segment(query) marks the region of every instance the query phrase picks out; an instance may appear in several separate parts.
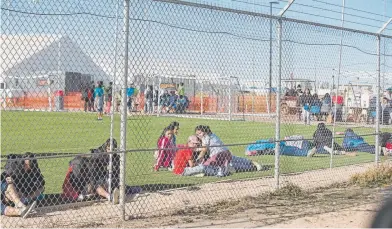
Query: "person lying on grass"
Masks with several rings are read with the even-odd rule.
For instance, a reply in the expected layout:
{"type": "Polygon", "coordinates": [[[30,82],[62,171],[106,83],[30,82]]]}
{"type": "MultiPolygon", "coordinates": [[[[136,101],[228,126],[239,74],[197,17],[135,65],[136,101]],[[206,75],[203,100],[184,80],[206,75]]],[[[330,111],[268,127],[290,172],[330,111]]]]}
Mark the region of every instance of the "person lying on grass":
{"type": "Polygon", "coordinates": [[[35,158],[34,154],[28,152],[22,156],[18,155],[9,155],[4,171],[1,175],[1,215],[12,216],[19,216],[26,217],[35,206],[37,202],[35,201],[42,199],[45,183],[44,178],[39,168],[37,160],[35,158]]]}
{"type": "Polygon", "coordinates": [[[350,128],[347,128],[344,134],[343,145],[344,150],[350,152],[355,151],[362,152],[366,152],[374,155],[376,150],[374,145],[371,145],[366,142],[365,142],[364,138],[358,135],[350,128]]]}

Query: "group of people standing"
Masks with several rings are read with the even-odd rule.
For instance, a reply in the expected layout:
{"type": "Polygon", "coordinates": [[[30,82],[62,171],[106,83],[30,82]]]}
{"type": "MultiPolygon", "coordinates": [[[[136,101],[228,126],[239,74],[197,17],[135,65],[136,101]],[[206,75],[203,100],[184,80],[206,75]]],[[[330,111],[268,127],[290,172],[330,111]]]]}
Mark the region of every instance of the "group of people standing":
{"type": "MultiPolygon", "coordinates": [[[[141,94],[134,84],[131,84],[127,91],[127,101],[128,111],[130,112],[138,110],[138,105],[144,100],[143,110],[145,114],[152,114],[158,112],[159,108],[161,111],[168,112],[173,110],[177,113],[184,113],[188,103],[187,96],[186,98],[185,93],[184,82],[176,85],[175,91],[170,91],[166,90],[162,91],[162,94],[157,90],[153,88],[153,85],[147,85],[145,90],[141,94]],[[144,94],[143,98],[140,96],[144,94]]],[[[118,106],[120,105],[121,97],[118,101],[118,106]]]]}
{"type": "Polygon", "coordinates": [[[223,177],[235,172],[256,170],[258,171],[262,170],[262,166],[258,163],[245,158],[234,156],[217,135],[211,131],[210,126],[200,125],[196,126],[194,134],[188,137],[186,144],[178,146],[176,137],[178,133],[181,125],[177,122],[173,122],[164,129],[158,140],[157,145],[158,150],[155,153],[155,158],[154,171],[158,171],[162,168],[167,169],[178,175],[187,176],[214,176],[223,177]]]}
{"type": "Polygon", "coordinates": [[[105,88],[103,81],[97,81],[95,85],[93,81],[92,80],[91,85],[86,85],[82,90],[82,101],[84,101],[84,111],[87,112],[87,111],[92,112],[97,112],[98,114],[97,120],[102,120],[103,114],[110,114],[111,110],[111,106],[113,93],[113,86],[112,88],[113,83],[109,81],[109,85],[105,88]]]}

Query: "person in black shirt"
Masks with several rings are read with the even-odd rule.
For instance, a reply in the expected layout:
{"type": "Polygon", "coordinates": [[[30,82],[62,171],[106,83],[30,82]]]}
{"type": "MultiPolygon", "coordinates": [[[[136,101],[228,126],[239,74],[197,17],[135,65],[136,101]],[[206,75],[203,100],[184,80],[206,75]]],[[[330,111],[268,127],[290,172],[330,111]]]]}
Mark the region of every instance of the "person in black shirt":
{"type": "Polygon", "coordinates": [[[1,202],[1,211],[2,215],[19,215],[24,217],[36,206],[36,200],[43,196],[45,181],[43,176],[39,168],[37,160],[34,158],[34,154],[27,152],[24,156],[16,155],[9,155],[4,171],[1,175],[1,189],[2,193],[1,202]],[[13,203],[15,207],[10,207],[13,203]]]}
{"type": "Polygon", "coordinates": [[[347,154],[346,153],[342,147],[338,144],[337,144],[335,140],[333,147],[332,148],[332,143],[333,135],[332,131],[327,128],[324,123],[319,123],[316,130],[313,135],[313,142],[314,146],[309,154],[312,156],[317,152],[320,153],[326,153],[339,155],[343,154],[347,154]]]}

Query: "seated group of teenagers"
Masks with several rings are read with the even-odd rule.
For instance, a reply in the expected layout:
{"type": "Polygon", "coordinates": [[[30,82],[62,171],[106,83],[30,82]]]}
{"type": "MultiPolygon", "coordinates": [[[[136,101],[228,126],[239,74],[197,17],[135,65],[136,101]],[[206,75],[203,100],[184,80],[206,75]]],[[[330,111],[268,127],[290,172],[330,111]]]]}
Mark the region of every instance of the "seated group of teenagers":
{"type": "Polygon", "coordinates": [[[158,140],[157,145],[158,150],[155,153],[155,160],[154,171],[158,171],[162,169],[171,171],[175,174],[185,176],[195,176],[199,177],[206,176],[214,176],[221,177],[230,175],[231,173],[245,171],[260,171],[263,167],[258,163],[249,159],[235,156],[233,155],[218,136],[212,132],[209,126],[201,125],[196,126],[194,135],[189,136],[186,145],[177,145],[176,139],[180,126],[179,122],[172,122],[169,126],[164,129],[158,140]]]}
{"type": "MultiPolygon", "coordinates": [[[[118,204],[119,200],[119,185],[120,163],[120,156],[116,153],[109,154],[111,146],[114,152],[117,148],[117,143],[115,139],[108,139],[104,144],[95,149],[90,149],[90,154],[75,157],[69,162],[69,166],[62,187],[61,202],[76,201],[94,197],[104,198],[110,201],[114,204],[118,204]],[[110,160],[112,165],[110,170],[109,168],[110,160]]],[[[44,200],[45,180],[38,165],[36,155],[28,152],[22,155],[11,154],[7,156],[7,161],[4,167],[4,170],[1,175],[1,215],[10,216],[19,216],[24,218],[31,213],[35,211],[34,209],[40,201],[44,200]]],[[[128,189],[126,194],[135,196],[131,189],[128,189]]]]}

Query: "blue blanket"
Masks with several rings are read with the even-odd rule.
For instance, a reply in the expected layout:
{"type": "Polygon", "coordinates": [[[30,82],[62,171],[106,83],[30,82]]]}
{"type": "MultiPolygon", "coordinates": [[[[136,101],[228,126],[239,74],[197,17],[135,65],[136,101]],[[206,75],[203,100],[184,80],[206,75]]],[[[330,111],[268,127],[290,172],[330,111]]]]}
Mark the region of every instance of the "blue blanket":
{"type": "MultiPolygon", "coordinates": [[[[261,139],[263,140],[258,140],[254,143],[256,144],[251,144],[247,146],[246,151],[261,151],[269,149],[274,149],[275,147],[275,142],[271,142],[270,140],[266,139],[261,139]]],[[[284,141],[283,143],[282,141],[280,144],[281,147],[285,145],[284,141]]]]}

